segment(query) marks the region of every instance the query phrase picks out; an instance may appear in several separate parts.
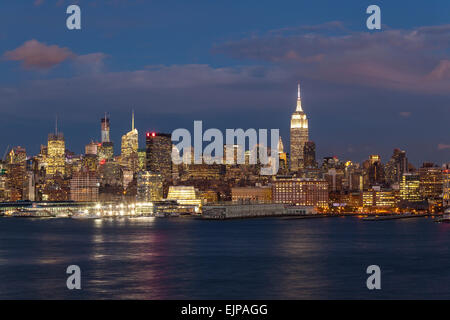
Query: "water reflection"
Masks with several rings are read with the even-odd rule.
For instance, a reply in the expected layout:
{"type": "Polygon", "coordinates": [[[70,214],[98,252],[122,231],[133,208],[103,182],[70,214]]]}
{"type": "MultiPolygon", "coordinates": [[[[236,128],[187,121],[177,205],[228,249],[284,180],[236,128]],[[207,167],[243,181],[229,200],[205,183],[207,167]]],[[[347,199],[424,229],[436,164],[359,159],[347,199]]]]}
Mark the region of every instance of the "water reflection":
{"type": "Polygon", "coordinates": [[[365,287],[365,267],[369,264],[380,264],[387,284],[378,298],[433,298],[450,298],[448,286],[450,261],[447,251],[450,241],[448,225],[437,224],[428,219],[417,219],[366,223],[356,218],[295,220],[265,219],[226,221],[201,221],[187,218],[169,219],[117,219],[73,220],[69,219],[37,220],[3,219],[0,224],[0,284],[0,298],[24,298],[75,299],[80,298],[155,299],[274,299],[325,298],[366,298],[370,296],[365,287]],[[82,271],[82,290],[78,292],[65,289],[66,269],[69,264],[79,265],[82,271]]]}

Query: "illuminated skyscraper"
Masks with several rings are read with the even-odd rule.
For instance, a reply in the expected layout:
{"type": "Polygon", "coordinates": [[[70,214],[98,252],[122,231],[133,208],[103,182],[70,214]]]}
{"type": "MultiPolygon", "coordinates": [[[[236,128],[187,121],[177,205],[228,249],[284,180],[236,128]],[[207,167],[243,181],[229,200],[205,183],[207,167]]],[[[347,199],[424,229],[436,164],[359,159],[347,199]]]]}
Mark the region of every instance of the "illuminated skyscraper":
{"type": "Polygon", "coordinates": [[[419,175],[417,174],[408,173],[404,173],[400,182],[400,199],[409,202],[418,202],[422,201],[422,198],[420,194],[420,182],[419,175]]]}
{"type": "Polygon", "coordinates": [[[110,122],[105,112],[105,117],[101,119],[101,141],[102,143],[106,142],[110,142],[110,122]]]}
{"type": "Polygon", "coordinates": [[[423,163],[422,167],[418,169],[420,181],[420,192],[421,196],[425,199],[437,199],[441,197],[443,190],[443,171],[441,167],[436,166],[432,163],[423,163]]]}
{"type": "Polygon", "coordinates": [[[121,155],[121,164],[134,172],[138,170],[139,161],[138,156],[138,130],[134,126],[134,110],[132,113],[132,127],[131,131],[122,136],[121,155]]]}
{"type": "Polygon", "coordinates": [[[385,170],[386,182],[389,184],[399,183],[404,172],[408,172],[408,160],[406,156],[406,152],[402,150],[395,148],[393,154],[391,158],[385,166],[385,170]]]}
{"type": "Polygon", "coordinates": [[[58,172],[64,176],[65,174],[65,141],[63,133],[58,132],[57,121],[56,122],[55,129],[55,133],[51,133],[48,135],[47,156],[47,162],[46,175],[53,175],[58,172]]]}
{"type": "Polygon", "coordinates": [[[162,200],[163,196],[163,178],[161,174],[154,173],[147,171],[142,171],[137,174],[137,200],[143,202],[158,201],[162,200]]]}
{"type": "Polygon", "coordinates": [[[97,174],[86,167],[82,167],[80,171],[74,173],[72,178],[70,181],[70,200],[74,201],[83,202],[89,202],[98,201],[99,197],[99,179],[97,174]]]}
{"type": "Polygon", "coordinates": [[[162,175],[165,180],[170,180],[172,171],[172,160],[171,156],[172,152],[172,147],[171,134],[158,133],[154,132],[148,132],[146,135],[146,170],[154,173],[158,173],[162,175]]]}
{"type": "Polygon", "coordinates": [[[308,139],[309,134],[308,129],[308,121],[307,117],[302,108],[301,101],[300,88],[300,84],[298,84],[298,91],[297,106],[295,112],[291,115],[290,138],[290,167],[291,171],[298,171],[298,169],[303,167],[304,161],[304,146],[308,139]]]}
{"type": "Polygon", "coordinates": [[[104,164],[107,160],[112,160],[114,155],[114,147],[113,142],[110,141],[110,122],[105,112],[105,117],[101,119],[101,146],[98,147],[98,159],[100,163],[100,164],[104,164]]]}

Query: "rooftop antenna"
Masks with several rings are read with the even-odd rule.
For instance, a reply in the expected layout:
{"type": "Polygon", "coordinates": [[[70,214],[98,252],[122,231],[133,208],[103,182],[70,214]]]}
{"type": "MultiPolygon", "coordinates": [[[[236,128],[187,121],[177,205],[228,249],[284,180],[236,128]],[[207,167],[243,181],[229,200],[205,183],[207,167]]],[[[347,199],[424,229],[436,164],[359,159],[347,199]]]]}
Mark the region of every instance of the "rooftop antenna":
{"type": "Polygon", "coordinates": [[[132,109],[132,131],[133,131],[135,127],[134,120],[134,109],[132,109]]]}

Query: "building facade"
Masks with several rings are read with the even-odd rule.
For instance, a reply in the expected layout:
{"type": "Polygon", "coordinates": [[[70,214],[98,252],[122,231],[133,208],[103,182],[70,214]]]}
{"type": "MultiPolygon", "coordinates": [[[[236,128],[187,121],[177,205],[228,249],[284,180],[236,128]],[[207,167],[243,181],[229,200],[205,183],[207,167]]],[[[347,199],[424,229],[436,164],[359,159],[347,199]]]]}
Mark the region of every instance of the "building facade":
{"type": "Polygon", "coordinates": [[[163,199],[163,178],[161,174],[154,173],[147,171],[141,171],[137,173],[137,201],[142,202],[148,202],[159,201],[163,199]]]}
{"type": "Polygon", "coordinates": [[[164,180],[170,180],[172,173],[172,147],[171,134],[151,132],[146,133],[146,170],[152,172],[161,174],[164,180]]]}
{"type": "Polygon", "coordinates": [[[272,196],[274,203],[278,203],[305,206],[312,206],[322,208],[328,207],[328,183],[323,180],[311,180],[298,178],[282,177],[277,177],[273,184],[272,196]]]}
{"type": "Polygon", "coordinates": [[[47,161],[46,175],[53,175],[57,173],[57,172],[64,176],[65,174],[65,142],[63,133],[59,132],[55,132],[48,135],[47,155],[46,163],[47,161]]]}

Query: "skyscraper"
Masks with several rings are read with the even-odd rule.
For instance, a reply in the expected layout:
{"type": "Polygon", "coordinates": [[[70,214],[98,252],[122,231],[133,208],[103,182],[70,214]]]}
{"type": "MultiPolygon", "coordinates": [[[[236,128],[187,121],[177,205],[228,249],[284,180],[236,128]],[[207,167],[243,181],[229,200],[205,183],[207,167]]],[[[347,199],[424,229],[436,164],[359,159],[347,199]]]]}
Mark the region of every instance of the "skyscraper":
{"type": "Polygon", "coordinates": [[[316,146],[314,142],[312,141],[307,141],[304,145],[304,167],[307,168],[313,168],[317,167],[316,156],[316,146]]]}
{"type": "Polygon", "coordinates": [[[290,138],[290,167],[291,171],[298,171],[298,169],[303,167],[304,163],[304,146],[307,141],[309,137],[308,128],[308,121],[307,117],[302,108],[301,101],[300,88],[300,84],[298,84],[298,91],[297,106],[295,112],[291,115],[290,138]]]}
{"type": "Polygon", "coordinates": [[[161,174],[148,172],[149,171],[142,171],[137,174],[137,200],[145,202],[154,201],[158,201],[162,200],[163,196],[163,178],[161,174]]]}
{"type": "Polygon", "coordinates": [[[102,164],[109,160],[112,160],[114,155],[114,147],[113,142],[110,141],[110,122],[105,112],[105,117],[101,119],[101,146],[98,147],[98,159],[101,164],[102,164]]]}
{"type": "Polygon", "coordinates": [[[74,201],[86,201],[90,202],[94,201],[98,201],[99,191],[99,179],[97,173],[90,170],[86,167],[82,167],[78,172],[74,173],[70,181],[70,199],[74,201]]]}
{"type": "Polygon", "coordinates": [[[102,143],[106,142],[110,142],[110,122],[105,112],[105,117],[101,119],[101,141],[102,143]]]}
{"type": "Polygon", "coordinates": [[[420,194],[420,179],[418,174],[408,173],[404,173],[401,178],[400,185],[400,199],[404,201],[411,202],[419,202],[423,199],[420,194]]]}
{"type": "Polygon", "coordinates": [[[147,132],[146,137],[146,170],[155,173],[161,174],[164,180],[168,180],[171,178],[172,166],[172,147],[171,134],[160,133],[152,132],[147,132]]]}
{"type": "Polygon", "coordinates": [[[395,183],[399,183],[402,177],[403,173],[408,172],[408,160],[406,156],[406,152],[397,148],[393,150],[393,154],[391,158],[388,162],[385,167],[386,182],[390,185],[395,183]]]}
{"type": "Polygon", "coordinates": [[[121,164],[134,172],[138,170],[139,165],[138,150],[138,130],[134,126],[134,110],[132,113],[132,125],[131,131],[122,136],[121,155],[121,164]]]}
{"type": "Polygon", "coordinates": [[[47,156],[47,162],[46,175],[53,175],[58,172],[62,175],[65,175],[65,141],[64,136],[62,132],[58,132],[57,121],[56,122],[55,129],[55,133],[51,133],[48,135],[47,156]]]}

